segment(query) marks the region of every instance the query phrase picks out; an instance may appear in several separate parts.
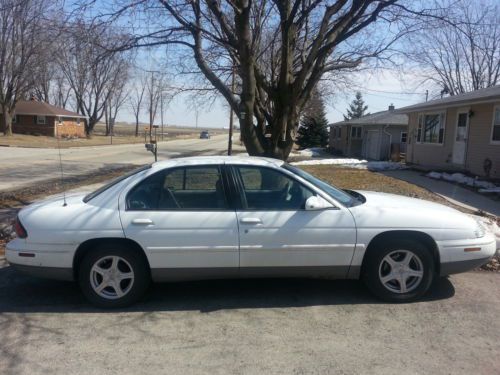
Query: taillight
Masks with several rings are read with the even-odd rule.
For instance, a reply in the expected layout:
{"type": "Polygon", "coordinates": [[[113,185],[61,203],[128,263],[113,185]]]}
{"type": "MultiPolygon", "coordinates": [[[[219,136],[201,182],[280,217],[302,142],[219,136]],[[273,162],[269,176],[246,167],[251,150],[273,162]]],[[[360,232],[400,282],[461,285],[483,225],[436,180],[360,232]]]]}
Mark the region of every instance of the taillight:
{"type": "Polygon", "coordinates": [[[16,233],[19,238],[27,238],[28,234],[26,230],[19,220],[19,217],[17,217],[15,222],[14,225],[14,229],[16,233]]]}

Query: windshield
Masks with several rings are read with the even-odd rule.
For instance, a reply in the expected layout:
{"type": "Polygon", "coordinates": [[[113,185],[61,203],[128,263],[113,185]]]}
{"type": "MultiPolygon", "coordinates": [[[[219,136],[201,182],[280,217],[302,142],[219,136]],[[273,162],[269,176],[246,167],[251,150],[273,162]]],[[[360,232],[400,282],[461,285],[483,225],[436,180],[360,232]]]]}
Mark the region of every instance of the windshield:
{"type": "Polygon", "coordinates": [[[320,189],[326,193],[339,202],[348,207],[355,205],[357,201],[354,197],[339,189],[319,179],[297,167],[288,164],[284,164],[283,168],[299,176],[320,189]]]}
{"type": "Polygon", "coordinates": [[[90,193],[83,198],[83,202],[86,203],[97,196],[110,188],[120,182],[134,175],[147,169],[151,168],[151,165],[149,164],[133,170],[113,180],[94,191],[90,193]]]}

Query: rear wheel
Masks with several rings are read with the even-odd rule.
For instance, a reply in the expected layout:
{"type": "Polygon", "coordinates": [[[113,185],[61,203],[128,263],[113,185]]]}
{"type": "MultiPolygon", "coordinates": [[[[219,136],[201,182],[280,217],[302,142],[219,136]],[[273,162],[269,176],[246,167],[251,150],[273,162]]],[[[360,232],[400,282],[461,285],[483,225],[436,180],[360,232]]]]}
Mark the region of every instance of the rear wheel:
{"type": "Polygon", "coordinates": [[[385,241],[370,251],[364,265],[364,280],[370,290],[378,297],[387,301],[398,302],[407,302],[415,300],[424,295],[432,284],[435,273],[435,267],[433,257],[429,249],[425,246],[417,241],[402,239],[385,241]]]}
{"type": "Polygon", "coordinates": [[[150,282],[150,275],[148,265],[143,256],[135,251],[119,245],[106,245],[97,247],[86,254],[81,263],[79,269],[79,284],[84,294],[90,302],[97,306],[108,308],[125,307],[139,300],[144,294],[150,282]]]}

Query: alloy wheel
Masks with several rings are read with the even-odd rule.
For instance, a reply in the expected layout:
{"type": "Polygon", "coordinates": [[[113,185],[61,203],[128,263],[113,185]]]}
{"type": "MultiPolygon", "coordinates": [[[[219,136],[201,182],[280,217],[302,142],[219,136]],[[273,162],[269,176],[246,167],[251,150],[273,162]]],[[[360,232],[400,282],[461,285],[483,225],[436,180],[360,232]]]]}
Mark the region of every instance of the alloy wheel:
{"type": "Polygon", "coordinates": [[[112,256],[106,256],[99,259],[93,264],[90,273],[90,283],[92,288],[96,294],[103,298],[111,300],[122,298],[131,290],[134,283],[134,273],[133,269],[127,260],[119,256],[114,255],[112,256]]]}
{"type": "Polygon", "coordinates": [[[421,259],[414,253],[408,250],[395,250],[385,256],[380,263],[379,268],[379,278],[383,286],[388,290],[394,293],[402,294],[411,292],[417,288],[421,282],[424,276],[424,268],[421,259]]]}

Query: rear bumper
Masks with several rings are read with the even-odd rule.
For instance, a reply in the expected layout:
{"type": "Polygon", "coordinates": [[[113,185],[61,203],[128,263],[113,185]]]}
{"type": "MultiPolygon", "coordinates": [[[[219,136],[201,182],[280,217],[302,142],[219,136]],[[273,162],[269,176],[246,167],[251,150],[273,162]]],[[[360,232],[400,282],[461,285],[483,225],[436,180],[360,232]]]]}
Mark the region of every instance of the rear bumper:
{"type": "Polygon", "coordinates": [[[30,266],[18,264],[10,263],[11,267],[18,271],[31,276],[35,277],[51,279],[57,280],[74,281],[73,269],[69,268],[43,267],[37,266],[30,266]]]}

